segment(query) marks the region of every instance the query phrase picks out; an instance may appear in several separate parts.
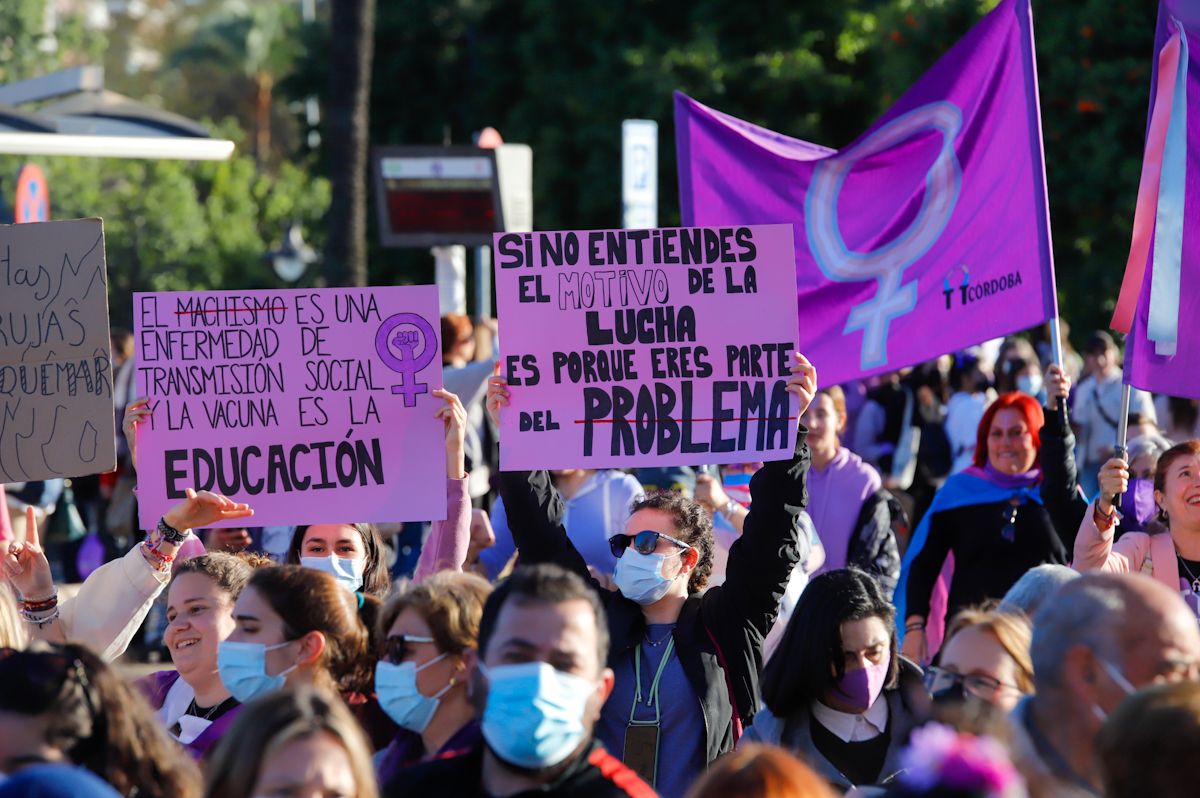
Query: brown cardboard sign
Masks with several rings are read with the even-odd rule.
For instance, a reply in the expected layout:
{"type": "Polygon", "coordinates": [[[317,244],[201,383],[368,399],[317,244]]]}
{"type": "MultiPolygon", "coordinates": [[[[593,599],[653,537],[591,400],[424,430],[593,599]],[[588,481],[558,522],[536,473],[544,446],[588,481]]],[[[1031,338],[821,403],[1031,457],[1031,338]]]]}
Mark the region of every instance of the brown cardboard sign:
{"type": "Polygon", "coordinates": [[[116,459],[107,282],[102,220],[85,219],[0,226],[0,483],[89,475],[115,469],[116,459]]]}

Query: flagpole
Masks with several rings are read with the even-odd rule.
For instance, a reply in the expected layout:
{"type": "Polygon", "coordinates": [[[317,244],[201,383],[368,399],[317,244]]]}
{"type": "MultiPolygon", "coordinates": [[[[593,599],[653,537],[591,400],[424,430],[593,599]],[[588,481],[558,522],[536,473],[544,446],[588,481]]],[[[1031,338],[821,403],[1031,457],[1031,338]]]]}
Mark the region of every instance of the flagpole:
{"type": "MultiPolygon", "coordinates": [[[[1061,339],[1060,321],[1056,301],[1053,315],[1050,320],[1050,327],[1052,351],[1052,355],[1054,362],[1065,375],[1064,358],[1061,339]]],[[[1067,430],[1069,422],[1067,408],[1067,402],[1065,398],[1059,397],[1056,403],[1056,408],[1063,431],[1067,430]]]]}
{"type": "MultiPolygon", "coordinates": [[[[1129,410],[1131,401],[1131,385],[1126,382],[1123,386],[1120,415],[1118,420],[1117,439],[1114,456],[1126,461],[1128,457],[1127,443],[1129,410]]],[[[1112,499],[1113,508],[1118,508],[1120,504],[1120,498],[1122,494],[1118,493],[1112,499]]]]}

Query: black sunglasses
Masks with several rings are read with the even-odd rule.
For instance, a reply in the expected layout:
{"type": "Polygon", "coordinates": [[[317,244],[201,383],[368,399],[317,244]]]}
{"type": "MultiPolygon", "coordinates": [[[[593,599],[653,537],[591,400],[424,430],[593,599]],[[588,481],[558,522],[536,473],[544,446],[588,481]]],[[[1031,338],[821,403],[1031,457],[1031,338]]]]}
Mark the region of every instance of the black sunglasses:
{"type": "Polygon", "coordinates": [[[403,662],[410,646],[421,643],[436,644],[434,638],[426,636],[404,635],[393,635],[388,637],[383,641],[381,657],[386,661],[395,664],[399,664],[403,662]]]}
{"type": "Polygon", "coordinates": [[[668,535],[650,530],[643,530],[632,536],[623,533],[619,533],[609,538],[610,549],[614,557],[620,558],[631,544],[636,551],[644,555],[653,554],[660,539],[666,540],[684,550],[691,549],[690,545],[668,535]]]}

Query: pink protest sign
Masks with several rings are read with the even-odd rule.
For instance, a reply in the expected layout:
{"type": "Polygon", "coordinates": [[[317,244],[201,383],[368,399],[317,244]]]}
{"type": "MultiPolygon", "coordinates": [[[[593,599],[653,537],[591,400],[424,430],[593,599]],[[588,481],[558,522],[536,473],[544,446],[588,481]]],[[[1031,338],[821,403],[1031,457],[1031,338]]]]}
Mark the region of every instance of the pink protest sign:
{"type": "Polygon", "coordinates": [[[288,525],[445,519],[445,432],[435,413],[442,403],[430,393],[441,386],[438,295],[435,286],[159,293],[134,294],[137,389],[153,406],[152,420],[140,426],[137,443],[140,522],[146,530],[190,488],[211,490],[248,503],[256,511],[249,525],[288,525]]]}
{"type": "Polygon", "coordinates": [[[785,459],[792,454],[798,422],[796,397],[784,390],[798,329],[793,238],[790,224],[740,227],[517,233],[495,235],[496,293],[501,322],[502,369],[510,384],[512,402],[502,417],[500,465],[510,470],[712,464],[785,459]]]}

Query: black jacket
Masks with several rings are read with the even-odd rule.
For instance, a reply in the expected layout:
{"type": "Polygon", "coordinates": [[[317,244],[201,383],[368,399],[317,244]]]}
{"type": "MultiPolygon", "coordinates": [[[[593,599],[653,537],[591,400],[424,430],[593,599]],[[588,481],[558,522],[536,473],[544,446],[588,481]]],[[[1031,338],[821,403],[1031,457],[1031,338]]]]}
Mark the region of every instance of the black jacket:
{"type": "MultiPolygon", "coordinates": [[[[558,778],[539,789],[517,793],[509,798],[533,797],[542,798],[654,798],[656,793],[618,760],[596,743],[589,750],[570,764],[558,778]]],[[[488,795],[483,789],[481,776],[485,744],[481,743],[471,751],[460,756],[435,760],[404,770],[385,786],[382,794],[387,798],[409,798],[413,796],[439,796],[443,798],[482,798],[488,795]]]]}
{"type": "Polygon", "coordinates": [[[855,566],[874,576],[886,595],[890,596],[895,590],[901,570],[901,561],[895,529],[897,525],[908,525],[908,519],[903,507],[893,494],[881,488],[864,501],[849,544],[846,564],[855,566]]]}
{"type": "Polygon", "coordinates": [[[955,554],[955,569],[948,600],[947,621],[960,609],[1001,597],[1026,571],[1042,563],[1067,564],[1073,551],[1075,537],[1089,504],[1078,490],[1073,436],[1069,428],[1064,428],[1058,413],[1048,409],[1041,433],[1040,463],[1043,473],[1040,494],[1043,504],[1029,503],[1019,506],[1014,522],[1013,540],[1004,539],[1002,532],[1012,511],[1008,502],[968,505],[931,514],[929,532],[924,548],[913,560],[907,584],[907,615],[928,615],[932,590],[948,553],[955,554]]]}
{"type": "MultiPolygon", "coordinates": [[[[909,742],[912,731],[929,716],[931,709],[930,699],[924,689],[921,669],[910,661],[901,657],[897,687],[883,691],[889,707],[888,748],[882,770],[875,783],[882,784],[890,783],[900,772],[902,754],[909,742]]],[[[784,717],[778,717],[769,708],[764,710],[748,733],[747,740],[778,745],[795,754],[811,767],[822,777],[843,792],[856,786],[820,753],[813,741],[811,729],[813,719],[810,707],[805,706],[784,717]]]]}
{"type": "MultiPolygon", "coordinates": [[[[736,730],[749,725],[758,706],[763,641],[773,623],[790,576],[799,559],[801,531],[796,519],[807,503],[806,479],[810,461],[805,428],[801,425],[794,454],[791,460],[768,462],[752,477],[750,488],[752,501],[743,532],[730,549],[725,584],[687,598],[674,630],[676,653],[690,684],[700,701],[705,724],[707,763],[733,748],[736,730]]],[[[562,525],[563,503],[546,472],[501,472],[500,489],[522,564],[553,562],[590,579],[586,564],[568,538],[562,525]]],[[[645,635],[646,626],[641,606],[616,592],[599,590],[606,608],[611,639],[609,666],[631,657],[645,635]]]]}

